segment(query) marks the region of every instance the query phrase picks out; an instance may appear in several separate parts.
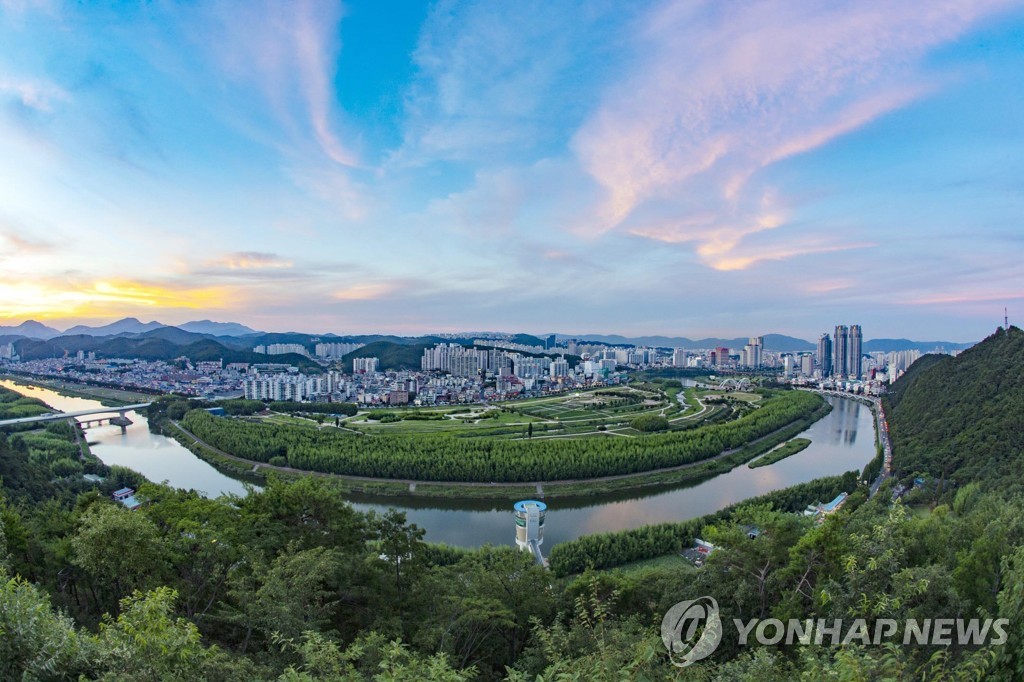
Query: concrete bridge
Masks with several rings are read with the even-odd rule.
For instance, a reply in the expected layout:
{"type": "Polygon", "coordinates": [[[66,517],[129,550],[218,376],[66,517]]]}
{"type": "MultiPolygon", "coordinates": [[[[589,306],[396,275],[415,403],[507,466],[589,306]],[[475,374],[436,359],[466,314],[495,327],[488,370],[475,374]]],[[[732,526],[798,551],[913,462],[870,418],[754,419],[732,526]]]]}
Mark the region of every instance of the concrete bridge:
{"type": "Polygon", "coordinates": [[[126,416],[127,412],[138,410],[148,407],[151,403],[141,403],[130,405],[111,407],[107,407],[71,412],[46,414],[30,417],[0,420],[0,427],[73,419],[77,419],[84,428],[89,426],[101,424],[105,421],[121,427],[122,433],[126,432],[126,427],[133,423],[126,416]]]}

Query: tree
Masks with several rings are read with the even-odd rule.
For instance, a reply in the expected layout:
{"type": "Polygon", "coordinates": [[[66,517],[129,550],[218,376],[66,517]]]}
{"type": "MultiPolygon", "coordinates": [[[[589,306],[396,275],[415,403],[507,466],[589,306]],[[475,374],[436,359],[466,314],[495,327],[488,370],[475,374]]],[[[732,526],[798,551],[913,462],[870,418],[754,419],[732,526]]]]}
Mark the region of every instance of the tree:
{"type": "Polygon", "coordinates": [[[307,631],[318,631],[327,629],[337,602],[334,590],[338,568],[335,551],[321,547],[296,551],[292,547],[276,559],[265,574],[261,576],[262,585],[257,590],[250,615],[269,640],[272,635],[287,638],[297,638],[307,631]]]}
{"type": "Polygon", "coordinates": [[[31,679],[73,679],[88,670],[97,650],[88,637],[81,636],[70,618],[53,610],[47,596],[36,587],[19,578],[11,578],[0,568],[0,680],[31,679]]]}
{"type": "Polygon", "coordinates": [[[116,620],[107,616],[101,624],[98,640],[101,648],[99,661],[105,673],[100,679],[113,681],[123,679],[158,682],[180,680],[189,682],[203,677],[203,664],[210,654],[201,644],[198,629],[188,619],[172,617],[177,593],[170,588],[162,587],[147,593],[137,592],[120,603],[120,614],[116,620]]]}
{"type": "Polygon", "coordinates": [[[155,525],[142,513],[130,511],[117,504],[95,505],[82,517],[79,528],[71,542],[73,563],[83,569],[91,579],[91,586],[100,603],[108,610],[116,611],[120,599],[135,591],[160,584],[167,568],[168,548],[158,534],[155,525]]]}
{"type": "MultiPolygon", "coordinates": [[[[401,617],[405,612],[407,595],[410,585],[424,571],[422,538],[426,532],[413,524],[407,526],[405,513],[391,508],[384,515],[371,517],[371,521],[376,537],[372,544],[376,556],[370,559],[381,569],[384,582],[393,592],[394,611],[401,617]]],[[[405,618],[401,618],[401,627],[404,631],[406,625],[405,618]]],[[[387,603],[393,600],[385,599],[387,603]]]]}
{"type": "Polygon", "coordinates": [[[554,595],[550,587],[550,575],[546,569],[536,565],[531,554],[509,547],[485,547],[466,554],[460,562],[435,572],[423,585],[433,597],[418,643],[426,644],[428,649],[442,651],[450,655],[457,667],[464,668],[471,665],[495,676],[513,663],[527,640],[533,619],[548,620],[554,609],[554,595]]]}

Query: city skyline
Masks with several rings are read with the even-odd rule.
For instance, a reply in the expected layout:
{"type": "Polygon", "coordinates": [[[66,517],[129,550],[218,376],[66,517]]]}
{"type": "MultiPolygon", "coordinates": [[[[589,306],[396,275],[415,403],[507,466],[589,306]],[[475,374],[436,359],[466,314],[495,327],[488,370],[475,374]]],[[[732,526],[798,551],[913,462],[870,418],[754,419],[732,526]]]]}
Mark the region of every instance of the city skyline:
{"type": "Polygon", "coordinates": [[[238,322],[266,331],[415,334],[480,329],[736,338],[771,331],[813,341],[842,319],[861,322],[872,336],[967,342],[985,338],[1024,298],[1020,232],[1024,89],[1024,12],[1018,2],[934,3],[930,12],[875,2],[829,5],[762,2],[733,7],[702,3],[460,5],[383,7],[369,2],[118,7],[0,1],[0,250],[0,325],[34,319],[60,328],[133,316],[173,324],[201,318],[238,322]]]}

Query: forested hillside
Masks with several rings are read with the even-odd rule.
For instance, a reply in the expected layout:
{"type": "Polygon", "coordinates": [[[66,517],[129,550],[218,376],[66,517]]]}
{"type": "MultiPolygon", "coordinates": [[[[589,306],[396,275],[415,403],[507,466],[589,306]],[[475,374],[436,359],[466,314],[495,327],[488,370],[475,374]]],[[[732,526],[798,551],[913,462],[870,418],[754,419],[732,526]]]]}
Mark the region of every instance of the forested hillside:
{"type": "Polygon", "coordinates": [[[341,362],[348,372],[352,370],[352,359],[360,358],[377,357],[380,362],[380,370],[420,369],[424,349],[434,347],[434,342],[410,343],[403,343],[385,340],[379,340],[370,343],[344,356],[341,362]]]}
{"type": "Polygon", "coordinates": [[[985,486],[1019,490],[1022,483],[1020,477],[1024,447],[1024,332],[1012,326],[1008,331],[1000,329],[983,343],[965,351],[956,357],[928,355],[918,360],[894,386],[886,400],[894,445],[894,467],[902,474],[925,474],[942,482],[964,483],[971,481],[984,482],[985,486]]]}

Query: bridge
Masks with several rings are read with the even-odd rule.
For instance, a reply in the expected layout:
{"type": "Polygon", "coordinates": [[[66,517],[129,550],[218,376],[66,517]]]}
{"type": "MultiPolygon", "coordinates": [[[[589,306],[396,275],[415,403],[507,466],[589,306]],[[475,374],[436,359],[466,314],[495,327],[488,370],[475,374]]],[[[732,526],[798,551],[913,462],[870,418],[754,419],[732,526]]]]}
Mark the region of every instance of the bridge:
{"type": "Polygon", "coordinates": [[[114,425],[120,426],[123,433],[132,422],[126,416],[127,412],[138,410],[148,407],[151,403],[142,403],[130,405],[98,408],[73,412],[53,413],[14,419],[0,420],[0,427],[38,423],[71,419],[86,418],[79,420],[84,427],[108,421],[114,425]],[[108,415],[91,419],[94,415],[108,415]]]}

